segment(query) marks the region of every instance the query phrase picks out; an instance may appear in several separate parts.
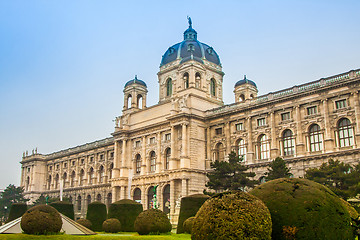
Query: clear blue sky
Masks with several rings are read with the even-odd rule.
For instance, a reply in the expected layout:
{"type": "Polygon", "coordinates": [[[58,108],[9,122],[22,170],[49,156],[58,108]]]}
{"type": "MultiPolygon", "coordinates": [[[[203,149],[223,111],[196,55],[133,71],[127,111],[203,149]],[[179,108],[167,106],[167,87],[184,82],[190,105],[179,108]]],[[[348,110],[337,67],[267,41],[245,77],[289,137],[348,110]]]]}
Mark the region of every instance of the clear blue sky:
{"type": "Polygon", "coordinates": [[[123,102],[123,85],[136,74],[148,84],[148,105],[155,105],[158,100],[157,74],[161,58],[167,48],[183,39],[183,33],[188,26],[186,16],[191,16],[199,40],[213,47],[219,54],[225,74],[224,79],[224,103],[232,103],[234,99],[232,91],[234,84],[246,74],[248,78],[256,82],[260,95],[347,71],[360,68],[360,30],[360,1],[309,0],[295,1],[288,0],[280,1],[255,0],[251,1],[186,1],[150,1],[32,0],[0,0],[0,179],[0,189],[12,183],[20,185],[20,163],[23,151],[38,148],[40,153],[49,153],[104,138],[109,137],[114,128],[113,119],[121,113],[123,102]]]}

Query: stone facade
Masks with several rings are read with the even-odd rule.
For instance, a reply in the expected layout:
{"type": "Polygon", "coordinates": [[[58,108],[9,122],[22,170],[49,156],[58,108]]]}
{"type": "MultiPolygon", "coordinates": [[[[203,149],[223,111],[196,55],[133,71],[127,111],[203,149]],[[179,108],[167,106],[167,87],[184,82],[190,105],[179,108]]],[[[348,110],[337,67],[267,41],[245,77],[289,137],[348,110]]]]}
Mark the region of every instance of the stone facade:
{"type": "Polygon", "coordinates": [[[128,198],[141,202],[145,210],[156,205],[168,214],[172,222],[176,224],[181,197],[202,192],[205,187],[206,173],[210,168],[211,160],[226,160],[228,154],[232,151],[244,156],[245,162],[261,181],[270,161],[279,156],[283,157],[291,168],[295,177],[302,177],[306,169],[319,166],[331,158],[354,164],[359,163],[360,125],[359,92],[360,88],[360,70],[356,70],[260,96],[255,83],[245,78],[237,82],[234,89],[235,103],[224,106],[222,99],[223,94],[222,83],[224,74],[216,52],[211,47],[197,41],[196,31],[190,25],[184,34],[184,41],[169,48],[164,55],[158,75],[159,91],[159,103],[151,107],[146,106],[147,90],[146,83],[136,78],[125,84],[123,114],[115,119],[115,130],[109,138],[50,154],[40,154],[35,151],[31,154],[23,154],[21,184],[25,189],[26,196],[34,200],[42,194],[55,197],[60,195],[60,185],[63,185],[63,195],[69,197],[74,204],[77,218],[84,217],[88,203],[97,199],[107,204],[121,199],[128,198]]]}

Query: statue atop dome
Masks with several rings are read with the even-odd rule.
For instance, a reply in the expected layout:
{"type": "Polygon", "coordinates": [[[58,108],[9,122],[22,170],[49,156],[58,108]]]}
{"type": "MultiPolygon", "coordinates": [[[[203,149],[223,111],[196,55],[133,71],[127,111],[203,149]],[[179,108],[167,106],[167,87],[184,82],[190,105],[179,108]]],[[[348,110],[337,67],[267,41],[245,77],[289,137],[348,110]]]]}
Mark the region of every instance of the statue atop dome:
{"type": "Polygon", "coordinates": [[[189,28],[192,28],[192,22],[191,17],[187,16],[188,21],[189,25],[189,28]]]}

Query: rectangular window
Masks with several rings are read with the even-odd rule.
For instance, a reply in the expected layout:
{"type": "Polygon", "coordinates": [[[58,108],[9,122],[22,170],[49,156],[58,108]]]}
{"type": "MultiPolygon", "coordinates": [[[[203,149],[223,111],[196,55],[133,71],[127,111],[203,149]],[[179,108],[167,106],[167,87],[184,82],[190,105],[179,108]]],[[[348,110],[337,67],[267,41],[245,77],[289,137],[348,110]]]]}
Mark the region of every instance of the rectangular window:
{"type": "Polygon", "coordinates": [[[72,166],[75,166],[75,161],[72,161],[72,166]]]}
{"type": "Polygon", "coordinates": [[[149,144],[154,144],[155,142],[155,137],[151,137],[149,141],[151,143],[149,144]]]}
{"type": "Polygon", "coordinates": [[[342,100],[335,101],[336,109],[346,108],[347,106],[346,99],[342,99],[342,100]]]}
{"type": "Polygon", "coordinates": [[[236,131],[240,131],[243,130],[243,123],[237,123],[236,125],[235,123],[236,131]]]}
{"type": "Polygon", "coordinates": [[[257,124],[258,126],[262,126],[266,125],[266,119],[264,118],[259,118],[261,119],[257,119],[257,124]]]}
{"type": "Polygon", "coordinates": [[[104,155],[102,153],[100,156],[100,160],[103,160],[104,159],[104,155]]]}
{"type": "Polygon", "coordinates": [[[170,141],[171,139],[171,134],[169,133],[167,134],[165,134],[165,139],[166,141],[170,141]]]}
{"type": "Polygon", "coordinates": [[[317,114],[317,106],[311,106],[313,107],[308,107],[307,109],[307,113],[308,115],[312,115],[317,114]]]}
{"type": "Polygon", "coordinates": [[[135,142],[135,147],[138,147],[136,148],[141,147],[141,141],[140,140],[135,142]]]}
{"type": "Polygon", "coordinates": [[[50,166],[49,169],[49,171],[52,171],[52,166],[50,166]]]}
{"type": "Polygon", "coordinates": [[[95,157],[90,157],[90,162],[93,162],[94,158],[95,157]]]}
{"type": "Polygon", "coordinates": [[[84,164],[84,159],[81,159],[81,164],[84,164]]]}
{"type": "Polygon", "coordinates": [[[282,113],[281,116],[281,120],[283,121],[290,120],[291,116],[290,118],[290,112],[285,112],[287,113],[282,113]]]}
{"type": "Polygon", "coordinates": [[[111,152],[110,154],[110,158],[113,158],[114,156],[114,152],[111,152]]]}
{"type": "Polygon", "coordinates": [[[222,135],[223,131],[223,129],[221,128],[216,128],[215,130],[215,134],[218,135],[222,135]]]}
{"type": "Polygon", "coordinates": [[[67,163],[64,163],[64,168],[68,167],[67,166],[67,163]]]}

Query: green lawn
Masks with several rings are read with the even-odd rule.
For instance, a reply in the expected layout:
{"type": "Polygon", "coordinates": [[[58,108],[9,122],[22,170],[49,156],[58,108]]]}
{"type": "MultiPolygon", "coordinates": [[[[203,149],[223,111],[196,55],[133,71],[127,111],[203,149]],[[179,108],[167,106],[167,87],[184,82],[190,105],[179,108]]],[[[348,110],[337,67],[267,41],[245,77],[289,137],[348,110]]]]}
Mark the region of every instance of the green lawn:
{"type": "Polygon", "coordinates": [[[158,235],[150,235],[140,236],[136,233],[132,233],[110,234],[106,234],[100,233],[97,235],[80,236],[74,235],[38,235],[16,234],[0,234],[0,240],[9,240],[17,239],[24,240],[37,240],[41,239],[58,240],[66,240],[70,239],[85,240],[109,240],[126,239],[133,240],[137,239],[156,240],[168,240],[172,239],[177,240],[191,240],[191,234],[180,234],[158,235]]]}

